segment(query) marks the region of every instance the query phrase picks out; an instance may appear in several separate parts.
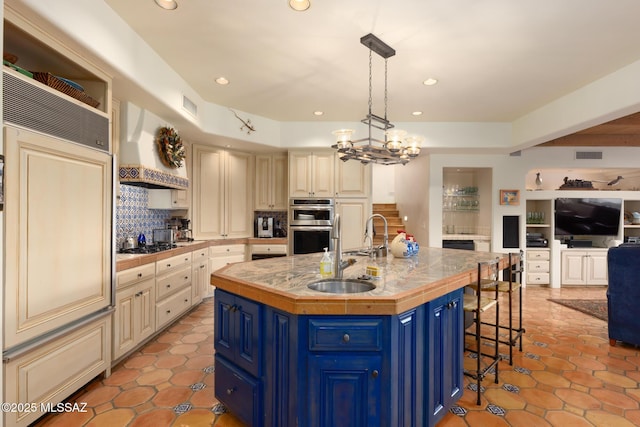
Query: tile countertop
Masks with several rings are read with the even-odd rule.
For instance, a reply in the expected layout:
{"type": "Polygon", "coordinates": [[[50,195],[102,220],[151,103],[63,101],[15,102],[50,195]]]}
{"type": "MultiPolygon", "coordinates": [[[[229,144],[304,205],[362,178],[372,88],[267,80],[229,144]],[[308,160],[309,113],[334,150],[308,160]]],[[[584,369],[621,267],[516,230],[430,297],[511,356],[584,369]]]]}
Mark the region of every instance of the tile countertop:
{"type": "Polygon", "coordinates": [[[367,292],[347,294],[333,294],[314,291],[307,288],[307,284],[320,279],[319,272],[320,253],[276,258],[231,264],[211,274],[211,284],[227,291],[265,304],[293,314],[329,314],[378,315],[399,314],[460,288],[477,280],[477,263],[500,257],[502,270],[508,263],[508,254],[435,248],[421,248],[418,255],[407,259],[390,257],[373,261],[366,256],[344,257],[355,258],[357,262],[343,271],[343,278],[357,278],[364,274],[367,266],[376,266],[382,269],[382,277],[371,281],[376,284],[376,289],[367,292]]]}
{"type": "Polygon", "coordinates": [[[125,270],[161,260],[185,253],[214,246],[238,244],[287,244],[287,238],[239,238],[235,239],[206,240],[187,242],[177,242],[177,247],[173,249],[165,251],[149,254],[124,254],[116,253],[116,272],[125,270]]]}

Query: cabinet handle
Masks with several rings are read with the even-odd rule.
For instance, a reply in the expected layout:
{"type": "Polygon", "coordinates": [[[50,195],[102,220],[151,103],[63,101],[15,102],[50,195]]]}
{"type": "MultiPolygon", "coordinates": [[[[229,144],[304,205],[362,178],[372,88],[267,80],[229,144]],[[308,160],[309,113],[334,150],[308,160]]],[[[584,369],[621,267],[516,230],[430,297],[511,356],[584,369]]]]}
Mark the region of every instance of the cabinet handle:
{"type": "Polygon", "coordinates": [[[373,378],[377,378],[379,375],[379,371],[377,370],[373,370],[372,375],[373,378]]]}
{"type": "Polygon", "coordinates": [[[188,299],[185,299],[184,301],[185,303],[188,302],[188,299]]]}
{"type": "Polygon", "coordinates": [[[166,310],[166,314],[170,314],[171,312],[171,310],[166,310]]]}
{"type": "Polygon", "coordinates": [[[350,337],[349,334],[345,333],[342,338],[343,342],[348,343],[350,341],[350,337]]]}
{"type": "Polygon", "coordinates": [[[228,395],[231,395],[235,390],[234,388],[230,388],[226,390],[226,394],[228,395]]]}
{"type": "Polygon", "coordinates": [[[168,289],[172,286],[169,284],[167,284],[166,287],[168,289]]]}
{"type": "Polygon", "coordinates": [[[137,277],[140,278],[144,275],[142,273],[138,273],[137,277]]]}
{"type": "Polygon", "coordinates": [[[190,276],[185,276],[184,278],[186,281],[189,277],[190,276]]]}
{"type": "Polygon", "coordinates": [[[205,268],[205,265],[201,265],[200,267],[201,269],[205,268]]]}
{"type": "Polygon", "coordinates": [[[171,264],[166,264],[166,267],[169,268],[171,267],[171,264]]]}

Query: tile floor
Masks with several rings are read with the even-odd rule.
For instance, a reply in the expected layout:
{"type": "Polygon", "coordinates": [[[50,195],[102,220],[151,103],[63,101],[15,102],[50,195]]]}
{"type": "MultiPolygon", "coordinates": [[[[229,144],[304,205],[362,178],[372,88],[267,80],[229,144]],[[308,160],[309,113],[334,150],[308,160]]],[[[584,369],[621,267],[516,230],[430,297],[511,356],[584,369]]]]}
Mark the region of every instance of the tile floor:
{"type": "MultiPolygon", "coordinates": [[[[437,427],[544,426],[577,427],[587,426],[604,427],[640,426],[640,349],[619,343],[614,347],[609,347],[606,322],[566,307],[547,301],[548,298],[606,298],[604,287],[554,289],[531,287],[524,290],[525,303],[523,312],[525,321],[524,352],[514,352],[514,366],[509,366],[507,359],[500,363],[499,384],[494,384],[492,376],[483,382],[484,391],[481,406],[475,405],[475,392],[468,388],[470,378],[466,377],[464,396],[437,427]]],[[[235,427],[240,425],[230,414],[217,414],[219,408],[213,394],[212,317],[213,303],[208,299],[140,350],[114,368],[110,378],[95,380],[69,400],[87,403],[88,413],[70,413],[44,417],[35,424],[40,427],[77,426],[109,427],[174,426],[200,426],[235,427]]],[[[501,346],[500,353],[508,355],[506,344],[501,346]]]]}

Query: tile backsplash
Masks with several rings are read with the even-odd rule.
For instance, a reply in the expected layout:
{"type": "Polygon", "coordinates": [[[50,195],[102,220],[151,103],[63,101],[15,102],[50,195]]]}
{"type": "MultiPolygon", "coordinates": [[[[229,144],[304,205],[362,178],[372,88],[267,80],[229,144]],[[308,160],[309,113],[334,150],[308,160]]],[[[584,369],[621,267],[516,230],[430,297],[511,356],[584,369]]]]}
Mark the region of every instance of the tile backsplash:
{"type": "Polygon", "coordinates": [[[120,184],[120,199],[116,207],[116,242],[119,247],[124,239],[131,235],[136,239],[139,233],[144,233],[148,243],[151,243],[153,229],[166,228],[168,220],[172,217],[172,210],[156,209],[150,209],[147,207],[148,203],[148,191],[146,188],[120,184]]]}

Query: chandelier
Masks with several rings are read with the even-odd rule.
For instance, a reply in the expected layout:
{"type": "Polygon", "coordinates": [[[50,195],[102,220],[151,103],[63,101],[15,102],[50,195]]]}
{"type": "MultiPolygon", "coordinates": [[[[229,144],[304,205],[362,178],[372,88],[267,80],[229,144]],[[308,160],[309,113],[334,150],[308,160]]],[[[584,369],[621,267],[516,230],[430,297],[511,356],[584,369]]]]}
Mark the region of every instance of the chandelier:
{"type": "Polygon", "coordinates": [[[372,163],[387,165],[405,164],[420,154],[420,147],[424,138],[416,135],[407,135],[406,131],[395,129],[393,124],[387,118],[387,62],[388,58],[395,55],[395,50],[371,33],[360,38],[361,43],[369,48],[369,84],[368,115],[360,121],[368,126],[368,138],[352,140],[353,129],[340,129],[332,132],[336,139],[336,143],[331,147],[337,149],[339,158],[344,161],[351,160],[358,160],[365,164],[372,163]],[[384,118],[372,113],[372,56],[373,52],[385,59],[384,91],[384,118]],[[383,131],[384,140],[373,138],[374,128],[383,131]]]}

